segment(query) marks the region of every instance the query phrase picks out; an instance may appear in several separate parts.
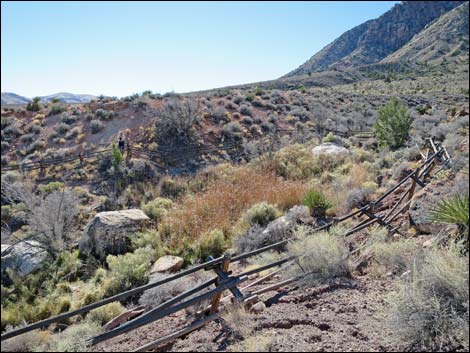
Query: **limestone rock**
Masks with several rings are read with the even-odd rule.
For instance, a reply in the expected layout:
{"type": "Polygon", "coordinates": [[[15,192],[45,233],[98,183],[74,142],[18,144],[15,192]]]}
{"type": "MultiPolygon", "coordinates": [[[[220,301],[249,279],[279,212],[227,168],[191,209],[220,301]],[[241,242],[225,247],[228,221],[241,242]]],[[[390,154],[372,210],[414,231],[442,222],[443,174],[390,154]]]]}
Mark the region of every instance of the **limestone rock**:
{"type": "Polygon", "coordinates": [[[166,256],[160,257],[155,263],[152,268],[151,273],[159,272],[160,273],[165,273],[169,272],[171,273],[176,272],[180,270],[184,263],[184,259],[180,257],[168,255],[166,256]]]}
{"type": "Polygon", "coordinates": [[[334,143],[328,142],[315,147],[312,149],[312,153],[314,156],[323,155],[345,155],[350,154],[350,151],[346,148],[338,145],[334,143]]]}
{"type": "Polygon", "coordinates": [[[130,250],[131,241],[130,237],[136,232],[142,229],[146,222],[150,220],[148,216],[141,210],[137,209],[130,209],[128,210],[101,212],[96,214],[92,220],[88,223],[79,242],[79,246],[80,252],[93,255],[104,260],[108,254],[116,255],[124,253],[130,250]]]}
{"type": "Polygon", "coordinates": [[[2,281],[6,276],[6,269],[10,269],[12,270],[21,277],[25,277],[29,274],[34,272],[40,268],[47,260],[50,260],[50,256],[44,249],[39,242],[31,240],[27,241],[23,241],[13,245],[1,245],[1,265],[2,281]]]}
{"type": "Polygon", "coordinates": [[[266,309],[266,304],[265,306],[264,302],[261,301],[256,303],[252,306],[251,305],[250,312],[251,312],[255,314],[259,314],[265,311],[266,309]]]}

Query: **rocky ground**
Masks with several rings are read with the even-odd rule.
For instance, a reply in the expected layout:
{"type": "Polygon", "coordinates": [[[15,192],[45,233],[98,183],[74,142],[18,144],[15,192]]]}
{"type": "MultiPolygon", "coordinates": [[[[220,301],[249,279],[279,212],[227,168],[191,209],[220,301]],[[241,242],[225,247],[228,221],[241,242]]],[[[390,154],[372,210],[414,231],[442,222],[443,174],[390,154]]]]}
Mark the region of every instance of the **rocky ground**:
{"type": "MultiPolygon", "coordinates": [[[[266,309],[257,314],[249,313],[246,318],[235,322],[229,319],[222,319],[211,323],[199,330],[193,332],[182,338],[160,347],[155,351],[219,351],[236,350],[241,348],[235,344],[243,344],[243,338],[237,335],[238,331],[250,331],[250,341],[256,340],[264,349],[274,351],[391,351],[395,347],[386,344],[388,334],[383,327],[384,296],[394,288],[390,280],[374,279],[364,276],[346,282],[305,289],[298,287],[283,287],[260,296],[261,301],[265,303],[266,309]]],[[[179,313],[94,347],[96,351],[129,351],[179,329],[188,324],[184,313],[179,313]]],[[[254,349],[248,345],[243,349],[254,349]]],[[[272,279],[273,283],[280,280],[272,279]]]]}

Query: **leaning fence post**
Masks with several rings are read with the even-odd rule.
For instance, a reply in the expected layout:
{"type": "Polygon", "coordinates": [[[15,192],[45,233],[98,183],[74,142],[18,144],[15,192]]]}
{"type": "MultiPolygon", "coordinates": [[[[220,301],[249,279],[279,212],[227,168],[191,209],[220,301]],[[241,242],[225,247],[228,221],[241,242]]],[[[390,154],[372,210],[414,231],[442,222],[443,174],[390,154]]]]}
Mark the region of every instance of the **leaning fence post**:
{"type": "MultiPolygon", "coordinates": [[[[212,296],[210,313],[213,314],[219,311],[218,310],[218,309],[222,295],[222,292],[218,292],[220,293],[216,293],[213,297],[212,296]]],[[[231,254],[229,253],[225,253],[221,264],[220,269],[223,273],[224,274],[228,276],[230,262],[231,260],[231,254]]],[[[220,285],[220,281],[224,278],[219,278],[216,283],[216,287],[220,285]]]]}

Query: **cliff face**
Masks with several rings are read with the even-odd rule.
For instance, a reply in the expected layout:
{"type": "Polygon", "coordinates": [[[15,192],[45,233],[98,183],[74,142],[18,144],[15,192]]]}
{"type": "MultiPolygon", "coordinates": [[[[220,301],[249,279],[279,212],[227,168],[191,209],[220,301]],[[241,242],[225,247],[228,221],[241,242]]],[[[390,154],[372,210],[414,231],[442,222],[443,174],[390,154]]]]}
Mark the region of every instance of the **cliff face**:
{"type": "Polygon", "coordinates": [[[378,62],[399,49],[406,44],[426,26],[447,12],[464,3],[463,1],[405,1],[395,6],[377,19],[368,21],[346,32],[311,58],[297,69],[287,74],[286,77],[334,68],[354,67],[378,62]]]}

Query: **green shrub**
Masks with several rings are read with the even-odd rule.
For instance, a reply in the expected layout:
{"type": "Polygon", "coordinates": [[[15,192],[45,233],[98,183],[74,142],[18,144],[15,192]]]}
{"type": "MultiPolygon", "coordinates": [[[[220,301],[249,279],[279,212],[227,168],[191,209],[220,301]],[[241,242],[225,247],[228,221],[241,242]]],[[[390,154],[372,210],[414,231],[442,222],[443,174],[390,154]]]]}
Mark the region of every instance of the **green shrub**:
{"type": "Polygon", "coordinates": [[[320,192],[319,192],[312,189],[308,191],[303,200],[303,205],[308,206],[315,216],[323,216],[327,210],[333,207],[333,204],[320,192]]]}
{"type": "Polygon", "coordinates": [[[226,244],[224,235],[222,231],[217,229],[210,232],[204,234],[199,240],[196,246],[196,250],[197,256],[200,260],[205,261],[209,255],[215,258],[221,256],[226,249],[226,244]]]}
{"type": "Polygon", "coordinates": [[[147,203],[142,205],[142,209],[145,214],[157,222],[159,222],[173,205],[173,201],[171,199],[163,198],[159,197],[147,203]]]}
{"type": "Polygon", "coordinates": [[[114,302],[100,307],[91,311],[87,315],[87,319],[90,321],[102,326],[109,322],[112,319],[116,317],[126,310],[122,304],[118,302],[114,302]]]}
{"type": "Polygon", "coordinates": [[[39,106],[40,98],[38,97],[34,97],[31,103],[30,101],[26,106],[26,110],[35,112],[40,110],[40,104],[39,106]]]}
{"type": "Polygon", "coordinates": [[[39,190],[41,194],[49,194],[55,191],[61,191],[64,187],[64,183],[57,181],[53,181],[55,182],[51,182],[45,185],[39,186],[39,190]]]}
{"type": "Polygon", "coordinates": [[[331,143],[336,142],[337,138],[332,132],[330,132],[323,138],[322,142],[325,143],[331,143]]]}
{"type": "Polygon", "coordinates": [[[138,233],[133,236],[132,243],[134,248],[140,248],[149,247],[154,250],[154,257],[157,258],[163,256],[164,250],[159,232],[158,231],[149,229],[138,233]]]}
{"type": "Polygon", "coordinates": [[[113,143],[112,146],[112,153],[111,151],[112,159],[112,164],[115,170],[116,170],[119,168],[123,161],[124,160],[123,157],[122,153],[117,146],[113,143]]]}
{"type": "Polygon", "coordinates": [[[243,218],[252,226],[257,224],[261,226],[266,226],[270,222],[282,215],[282,213],[275,205],[271,205],[266,202],[262,202],[252,206],[250,209],[245,212],[243,218]]]}
{"type": "Polygon", "coordinates": [[[407,110],[405,106],[399,103],[398,99],[394,97],[390,102],[378,110],[378,118],[374,126],[376,136],[378,143],[382,146],[387,146],[393,149],[396,149],[403,146],[409,138],[409,133],[412,126],[413,119],[407,110]]]}
{"type": "Polygon", "coordinates": [[[91,120],[90,125],[90,127],[92,134],[96,134],[97,133],[104,129],[104,123],[99,120],[91,120]]]}
{"type": "Polygon", "coordinates": [[[117,256],[109,255],[106,260],[109,267],[109,278],[110,280],[105,290],[106,296],[111,296],[116,294],[147,283],[149,278],[149,271],[154,259],[154,254],[153,249],[147,248],[138,248],[135,252],[117,256]]]}
{"type": "Polygon", "coordinates": [[[430,250],[421,262],[416,262],[411,275],[402,280],[398,292],[391,294],[388,300],[390,318],[388,322],[394,339],[400,348],[407,350],[426,351],[452,351],[457,350],[468,351],[469,347],[468,337],[469,331],[469,267],[468,256],[460,256],[461,250],[454,245],[449,251],[430,250]]]}
{"type": "Polygon", "coordinates": [[[162,180],[160,187],[160,196],[164,198],[168,198],[175,199],[186,192],[186,187],[185,185],[170,178],[166,178],[162,180]]]}
{"type": "Polygon", "coordinates": [[[48,116],[50,116],[62,113],[62,112],[66,111],[66,108],[64,106],[60,105],[53,105],[51,108],[51,109],[48,114],[48,116]]]}

